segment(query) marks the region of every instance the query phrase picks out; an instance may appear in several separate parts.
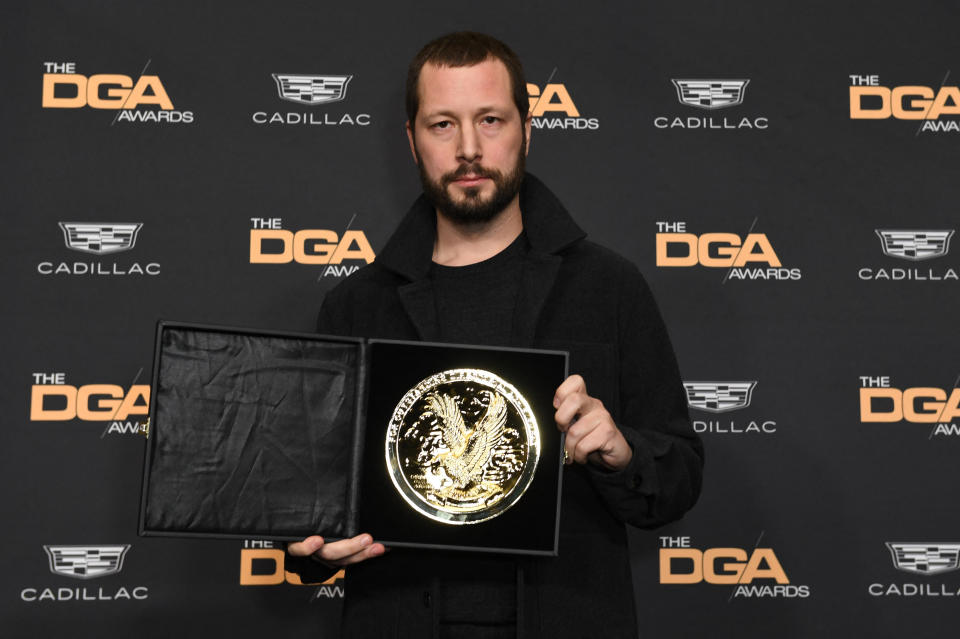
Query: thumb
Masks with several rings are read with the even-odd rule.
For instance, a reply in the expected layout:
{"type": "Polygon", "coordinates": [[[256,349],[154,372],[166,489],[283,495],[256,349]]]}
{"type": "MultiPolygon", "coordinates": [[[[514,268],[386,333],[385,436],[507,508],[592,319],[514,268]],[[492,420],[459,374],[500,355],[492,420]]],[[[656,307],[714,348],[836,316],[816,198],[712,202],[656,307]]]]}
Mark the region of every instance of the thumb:
{"type": "Polygon", "coordinates": [[[319,536],[311,536],[300,542],[296,542],[288,544],[287,551],[290,555],[297,556],[309,556],[320,550],[324,544],[323,538],[319,536]]]}

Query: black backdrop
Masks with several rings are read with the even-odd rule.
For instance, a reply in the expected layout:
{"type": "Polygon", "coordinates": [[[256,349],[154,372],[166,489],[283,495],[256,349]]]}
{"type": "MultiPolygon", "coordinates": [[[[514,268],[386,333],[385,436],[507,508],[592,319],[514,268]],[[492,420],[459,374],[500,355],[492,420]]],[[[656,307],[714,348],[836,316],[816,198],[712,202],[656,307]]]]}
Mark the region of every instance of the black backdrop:
{"type": "MultiPolygon", "coordinates": [[[[945,403],[960,374],[956,330],[959,252],[943,240],[958,225],[958,152],[956,3],[734,2],[584,3],[356,4],[322,3],[10,3],[2,9],[3,251],[2,458],[4,539],[1,602],[5,636],[114,634],[203,636],[335,631],[343,581],[319,587],[286,585],[276,551],[247,543],[136,538],[142,448],[143,386],[149,384],[154,322],[159,318],[309,331],[324,293],[381,246],[419,189],[402,130],[404,67],[420,45],[440,33],[463,28],[492,32],[516,48],[541,99],[528,167],[556,191],[590,236],[635,260],[650,282],[672,333],[685,381],[705,382],[690,411],[705,439],[708,461],[703,499],[685,520],[658,531],[632,531],[631,542],[642,636],[938,636],[956,621],[958,517],[955,501],[958,412],[945,403]],[[305,243],[321,255],[353,230],[332,264],[251,261],[253,225],[284,228],[291,252],[303,230],[326,229],[329,248],[305,243]],[[351,76],[341,101],[310,105],[282,100],[272,74],[351,76]],[[657,263],[659,240],[699,242],[705,258],[680,268],[657,263]],[[153,75],[174,108],[142,104],[118,88],[153,75]],[[91,95],[64,87],[43,98],[46,74],[69,75],[89,88],[98,74],[120,74],[91,95]],[[870,391],[906,399],[906,410],[880,421],[860,408],[870,391]],[[751,396],[733,393],[726,413],[701,409],[728,382],[755,382],[751,396]],[[738,257],[760,258],[731,271],[715,239],[754,245],[738,257]],[[851,85],[882,95],[856,104],[886,118],[851,117],[851,85]],[[905,231],[886,252],[878,231],[905,231]],[[67,560],[60,546],[77,546],[85,561],[67,560]],[[75,96],[73,109],[52,106],[75,96]],[[129,546],[118,563],[114,546],[129,546]]],[[[904,404],[887,399],[868,404],[878,414],[904,404]]]]}

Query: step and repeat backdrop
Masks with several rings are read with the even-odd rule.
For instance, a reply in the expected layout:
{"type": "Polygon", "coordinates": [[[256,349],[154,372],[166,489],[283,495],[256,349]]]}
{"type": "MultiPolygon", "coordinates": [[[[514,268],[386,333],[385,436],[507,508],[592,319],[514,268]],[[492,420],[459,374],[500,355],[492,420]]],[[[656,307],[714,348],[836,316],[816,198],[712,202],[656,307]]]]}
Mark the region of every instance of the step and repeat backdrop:
{"type": "Polygon", "coordinates": [[[956,493],[960,444],[960,359],[956,332],[960,289],[960,179],[960,65],[953,3],[881,4],[736,2],[411,4],[261,3],[23,3],[2,8],[0,48],[4,62],[2,208],[2,474],[3,565],[0,594],[4,636],[262,636],[335,636],[349,578],[305,586],[283,569],[283,552],[270,542],[139,538],[136,533],[155,325],[158,318],[309,332],[326,291],[373,260],[420,189],[404,133],[403,91],[407,63],[422,44],[441,33],[466,28],[490,32],[510,44],[524,61],[534,115],[529,169],[555,191],[591,237],[634,260],[651,284],[675,342],[695,428],[706,442],[707,464],[702,499],[683,520],[656,531],[630,530],[635,590],[641,636],[941,636],[960,619],[960,521],[956,493]]]}

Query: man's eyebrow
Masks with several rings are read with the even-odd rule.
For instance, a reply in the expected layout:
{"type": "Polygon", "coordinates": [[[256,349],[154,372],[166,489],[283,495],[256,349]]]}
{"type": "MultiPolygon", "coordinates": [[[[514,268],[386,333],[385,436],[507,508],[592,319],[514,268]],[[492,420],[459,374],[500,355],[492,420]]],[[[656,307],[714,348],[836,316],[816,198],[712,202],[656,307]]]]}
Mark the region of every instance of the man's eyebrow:
{"type": "MultiPolygon", "coordinates": [[[[439,109],[437,110],[428,112],[424,112],[424,117],[428,119],[441,116],[457,118],[460,114],[450,109],[439,109]]],[[[507,106],[485,105],[474,109],[474,114],[486,113],[491,112],[503,113],[509,110],[507,106]]]]}

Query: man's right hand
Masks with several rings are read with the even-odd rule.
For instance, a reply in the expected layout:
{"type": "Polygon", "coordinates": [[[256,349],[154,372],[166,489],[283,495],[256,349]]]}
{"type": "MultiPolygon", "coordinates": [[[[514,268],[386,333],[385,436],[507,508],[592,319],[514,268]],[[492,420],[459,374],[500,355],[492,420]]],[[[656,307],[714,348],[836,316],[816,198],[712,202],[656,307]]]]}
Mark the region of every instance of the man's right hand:
{"type": "Polygon", "coordinates": [[[287,551],[291,556],[310,556],[320,562],[333,566],[341,567],[382,555],[386,550],[382,543],[374,543],[371,535],[364,533],[352,538],[326,543],[321,536],[310,536],[302,541],[288,544],[287,551]]]}

